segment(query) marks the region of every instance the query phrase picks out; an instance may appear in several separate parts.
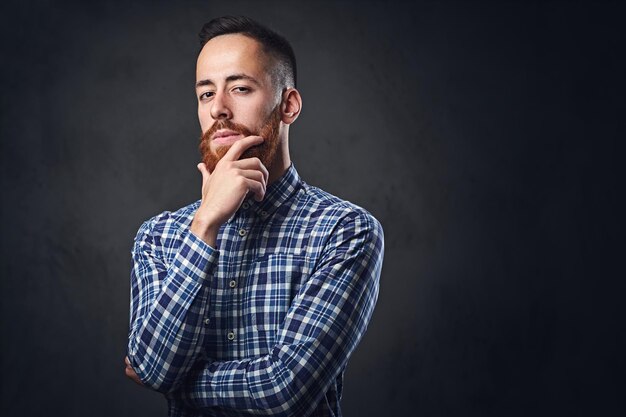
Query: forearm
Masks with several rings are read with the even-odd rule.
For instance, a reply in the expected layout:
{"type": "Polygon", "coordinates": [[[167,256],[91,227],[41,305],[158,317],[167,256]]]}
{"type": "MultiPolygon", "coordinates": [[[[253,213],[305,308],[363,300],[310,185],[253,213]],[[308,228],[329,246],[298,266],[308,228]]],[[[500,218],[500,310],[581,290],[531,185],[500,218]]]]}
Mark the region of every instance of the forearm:
{"type": "Polygon", "coordinates": [[[208,363],[191,370],[185,381],[173,395],[184,402],[190,408],[202,410],[208,410],[215,407],[236,409],[250,414],[257,414],[281,416],[294,415],[305,415],[301,412],[297,412],[299,397],[294,389],[298,385],[303,386],[295,374],[270,354],[259,358],[208,363]]]}
{"type": "Polygon", "coordinates": [[[208,363],[191,371],[177,394],[190,407],[202,410],[214,407],[231,408],[253,414],[280,416],[307,415],[318,404],[340,372],[344,369],[348,359],[361,337],[371,314],[375,298],[375,292],[373,288],[358,301],[364,306],[356,306],[356,314],[342,314],[342,317],[333,317],[333,323],[323,324],[306,334],[297,335],[295,340],[290,338],[288,329],[281,331],[277,342],[268,354],[258,358],[208,363]]]}
{"type": "Polygon", "coordinates": [[[191,408],[204,409],[215,407],[232,408],[254,414],[286,416],[291,415],[304,415],[315,408],[339,374],[345,367],[349,357],[364,333],[374,308],[378,292],[378,280],[382,259],[382,239],[353,248],[354,252],[338,254],[313,275],[295,298],[283,324],[277,332],[274,344],[267,355],[243,360],[206,363],[192,370],[176,394],[191,408]]]}
{"type": "Polygon", "coordinates": [[[216,263],[217,253],[193,235],[187,234],[182,241],[176,255],[168,265],[156,264],[152,261],[154,257],[153,248],[143,242],[138,244],[134,253],[134,266],[132,274],[131,317],[131,331],[129,337],[128,356],[133,367],[144,384],[158,391],[168,392],[176,388],[200,354],[204,335],[203,327],[208,307],[210,274],[216,263]]]}

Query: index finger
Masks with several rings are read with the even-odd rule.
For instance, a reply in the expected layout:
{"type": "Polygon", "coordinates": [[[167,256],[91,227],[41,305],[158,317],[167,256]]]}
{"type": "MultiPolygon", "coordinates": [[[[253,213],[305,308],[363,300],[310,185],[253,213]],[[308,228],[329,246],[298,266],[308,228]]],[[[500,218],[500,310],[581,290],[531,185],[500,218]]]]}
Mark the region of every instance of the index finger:
{"type": "Polygon", "coordinates": [[[264,142],[264,139],[260,136],[248,136],[235,142],[228,150],[222,159],[231,161],[235,161],[240,158],[244,151],[253,146],[258,145],[264,142]]]}

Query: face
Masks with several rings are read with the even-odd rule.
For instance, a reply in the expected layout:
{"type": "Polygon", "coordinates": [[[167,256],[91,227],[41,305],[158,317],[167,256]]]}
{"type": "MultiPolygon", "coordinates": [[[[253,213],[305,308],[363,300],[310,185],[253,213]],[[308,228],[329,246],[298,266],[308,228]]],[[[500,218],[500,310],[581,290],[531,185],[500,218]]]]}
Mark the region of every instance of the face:
{"type": "Polygon", "coordinates": [[[264,143],[245,152],[242,158],[257,156],[269,168],[279,146],[280,114],[280,105],[270,72],[271,60],[263,51],[261,45],[256,41],[246,36],[238,34],[217,36],[206,43],[198,57],[196,79],[196,91],[198,99],[198,114],[203,134],[200,143],[200,149],[203,160],[211,172],[216,164],[234,142],[252,134],[264,137],[264,143]]]}

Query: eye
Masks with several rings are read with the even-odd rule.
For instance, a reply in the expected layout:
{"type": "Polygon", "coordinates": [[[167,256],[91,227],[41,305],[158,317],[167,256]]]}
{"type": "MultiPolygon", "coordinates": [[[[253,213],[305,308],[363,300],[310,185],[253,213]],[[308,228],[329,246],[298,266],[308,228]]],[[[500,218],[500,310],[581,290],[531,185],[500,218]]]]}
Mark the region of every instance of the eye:
{"type": "Polygon", "coordinates": [[[200,100],[207,100],[213,96],[215,92],[209,91],[206,92],[202,93],[199,97],[200,100]]]}
{"type": "Polygon", "coordinates": [[[244,86],[238,86],[233,88],[233,91],[239,93],[244,93],[242,94],[249,93],[251,90],[251,88],[244,86]]]}

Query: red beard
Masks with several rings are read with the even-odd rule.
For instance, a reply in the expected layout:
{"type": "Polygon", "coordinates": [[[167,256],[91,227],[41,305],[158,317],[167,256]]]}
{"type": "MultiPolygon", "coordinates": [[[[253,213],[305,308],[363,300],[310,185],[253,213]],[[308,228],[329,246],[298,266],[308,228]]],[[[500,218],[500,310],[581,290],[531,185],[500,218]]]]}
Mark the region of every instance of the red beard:
{"type": "Polygon", "coordinates": [[[264,142],[259,145],[253,146],[244,151],[239,159],[256,157],[260,159],[264,166],[269,169],[276,155],[279,143],[278,139],[280,122],[280,107],[278,106],[270,114],[267,120],[258,133],[252,132],[245,126],[226,119],[215,122],[200,138],[199,149],[202,159],[206,166],[209,172],[213,172],[217,163],[227,152],[230,146],[221,146],[212,151],[211,146],[211,138],[219,129],[228,129],[240,133],[245,137],[253,135],[257,135],[264,138],[264,142]]]}

